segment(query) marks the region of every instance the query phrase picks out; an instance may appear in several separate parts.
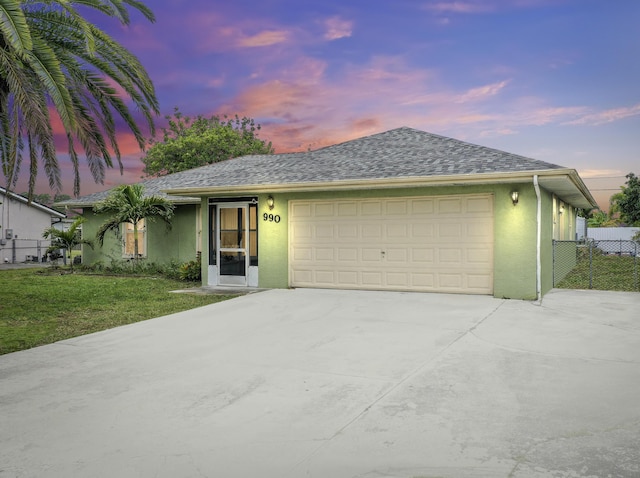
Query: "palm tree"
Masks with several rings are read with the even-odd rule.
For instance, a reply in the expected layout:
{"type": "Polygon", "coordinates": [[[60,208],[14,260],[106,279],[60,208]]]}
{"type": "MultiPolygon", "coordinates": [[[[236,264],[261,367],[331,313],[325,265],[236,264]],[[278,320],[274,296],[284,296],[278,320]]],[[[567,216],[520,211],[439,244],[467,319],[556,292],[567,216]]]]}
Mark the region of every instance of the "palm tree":
{"type": "Polygon", "coordinates": [[[113,167],[112,154],[116,159],[122,172],[123,167],[117,141],[115,120],[118,116],[135,137],[140,148],[144,150],[145,138],[125,102],[129,99],[145,118],[152,135],[154,131],[153,116],[160,112],[153,85],[144,68],[134,55],[104,32],[81,16],[76,6],[93,9],[126,25],[130,22],[128,7],[138,10],[150,21],[154,21],[153,13],[139,0],[0,0],[0,161],[8,189],[15,186],[26,149],[29,166],[29,194],[32,195],[40,162],[43,166],[52,190],[60,190],[62,186],[54,139],[50,106],[63,125],[69,155],[74,171],[74,194],[79,195],[80,185],[78,144],[82,149],[94,180],[100,183],[104,180],[105,167],[113,167]],[[123,91],[127,98],[121,97],[118,90],[123,91]]]}
{"type": "Polygon", "coordinates": [[[73,261],[70,256],[72,249],[81,244],[85,244],[93,248],[93,244],[90,240],[84,239],[82,237],[80,226],[86,219],[79,215],[73,222],[67,231],[60,230],[53,227],[46,229],[43,234],[43,238],[47,239],[51,237],[52,241],[50,246],[47,250],[47,254],[60,249],[65,250],[65,258],[68,252],[70,259],[70,268],[73,273],[73,261]]]}
{"type": "Polygon", "coordinates": [[[99,229],[96,236],[101,246],[103,245],[105,236],[108,231],[113,231],[118,235],[121,224],[129,223],[133,225],[134,247],[134,258],[137,265],[139,258],[138,225],[142,219],[148,222],[158,218],[165,222],[169,229],[174,211],[174,205],[163,197],[154,195],[146,196],[144,192],[144,186],[140,184],[132,185],[122,185],[117,187],[102,201],[94,205],[94,212],[98,214],[105,213],[111,215],[99,229]]]}

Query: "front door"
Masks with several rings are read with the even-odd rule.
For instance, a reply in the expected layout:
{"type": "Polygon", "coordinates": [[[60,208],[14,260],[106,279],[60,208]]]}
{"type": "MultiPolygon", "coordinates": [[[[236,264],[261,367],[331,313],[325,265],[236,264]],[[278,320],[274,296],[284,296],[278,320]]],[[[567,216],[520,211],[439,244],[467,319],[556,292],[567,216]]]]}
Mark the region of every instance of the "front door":
{"type": "Polygon", "coordinates": [[[229,205],[220,204],[217,209],[217,243],[218,284],[223,285],[247,285],[248,264],[249,222],[248,205],[229,204],[229,205]]]}

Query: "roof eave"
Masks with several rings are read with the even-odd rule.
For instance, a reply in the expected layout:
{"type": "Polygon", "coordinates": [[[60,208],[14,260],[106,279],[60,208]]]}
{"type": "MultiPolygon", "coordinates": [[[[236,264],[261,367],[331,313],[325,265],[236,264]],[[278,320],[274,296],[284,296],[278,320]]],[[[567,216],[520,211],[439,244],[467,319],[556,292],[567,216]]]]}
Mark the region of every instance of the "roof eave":
{"type": "Polygon", "coordinates": [[[29,199],[21,195],[12,192],[8,192],[5,188],[0,188],[5,195],[9,195],[11,199],[26,204],[47,214],[60,218],[65,218],[66,215],[47,206],[34,201],[29,202],[29,199]]]}
{"type": "Polygon", "coordinates": [[[516,183],[525,183],[532,182],[534,175],[545,179],[541,181],[545,188],[556,194],[567,203],[582,208],[589,209],[597,206],[597,204],[575,170],[566,168],[546,170],[517,172],[467,174],[415,177],[332,181],[272,184],[255,184],[227,186],[184,188],[173,188],[162,191],[168,195],[201,196],[271,193],[329,191],[374,189],[387,189],[411,187],[422,187],[516,183]],[[556,178],[558,184],[562,184],[563,188],[556,187],[551,178],[556,178]]]}
{"type": "Polygon", "coordinates": [[[544,176],[540,176],[539,181],[540,185],[557,195],[563,201],[576,207],[588,210],[599,207],[596,201],[578,174],[576,170],[572,169],[563,169],[563,174],[544,176]]]}
{"type": "MultiPolygon", "coordinates": [[[[59,207],[64,207],[67,209],[73,209],[90,208],[103,199],[87,202],[73,202],[72,200],[68,200],[63,202],[54,204],[54,206],[59,207]]],[[[196,204],[200,203],[200,197],[171,197],[167,199],[169,199],[171,203],[181,205],[196,204]]]]}

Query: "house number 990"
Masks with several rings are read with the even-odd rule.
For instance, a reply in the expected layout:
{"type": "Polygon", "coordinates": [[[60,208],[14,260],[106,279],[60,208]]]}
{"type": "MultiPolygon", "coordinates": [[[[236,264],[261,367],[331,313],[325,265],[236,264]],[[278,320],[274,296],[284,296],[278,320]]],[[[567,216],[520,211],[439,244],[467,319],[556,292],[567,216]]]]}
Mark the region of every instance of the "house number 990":
{"type": "Polygon", "coordinates": [[[265,221],[279,223],[281,219],[282,218],[278,215],[276,215],[264,213],[263,216],[263,220],[265,221]]]}

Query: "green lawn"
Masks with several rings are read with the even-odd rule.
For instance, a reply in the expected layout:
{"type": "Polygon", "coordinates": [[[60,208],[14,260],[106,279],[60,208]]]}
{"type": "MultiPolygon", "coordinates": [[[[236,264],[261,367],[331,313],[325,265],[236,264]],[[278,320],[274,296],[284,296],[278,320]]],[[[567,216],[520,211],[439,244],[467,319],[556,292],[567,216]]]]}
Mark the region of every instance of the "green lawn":
{"type": "Polygon", "coordinates": [[[61,273],[59,269],[38,269],[8,270],[0,271],[0,355],[118,326],[161,316],[229,299],[236,295],[211,295],[173,294],[168,291],[198,286],[193,284],[156,277],[124,277],[61,273]]]}
{"type": "Polygon", "coordinates": [[[628,256],[607,255],[593,252],[591,268],[588,253],[579,254],[577,266],[555,287],[570,289],[590,289],[590,275],[591,277],[591,288],[598,290],[629,291],[640,291],[640,258],[628,256]]]}

